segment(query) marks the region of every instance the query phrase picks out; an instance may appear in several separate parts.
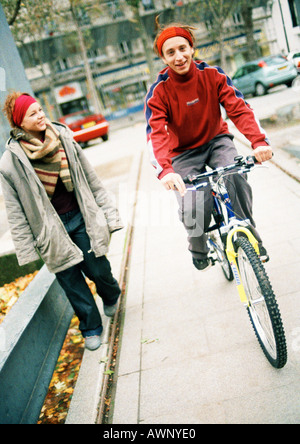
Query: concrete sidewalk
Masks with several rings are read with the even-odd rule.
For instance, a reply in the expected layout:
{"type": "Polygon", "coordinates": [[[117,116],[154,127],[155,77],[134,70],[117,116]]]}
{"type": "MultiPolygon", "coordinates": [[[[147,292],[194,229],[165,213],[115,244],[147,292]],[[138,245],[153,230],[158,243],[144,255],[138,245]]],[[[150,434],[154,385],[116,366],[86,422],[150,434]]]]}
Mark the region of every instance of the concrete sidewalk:
{"type": "MultiPolygon", "coordinates": [[[[265,358],[257,342],[245,309],[241,304],[234,284],[226,281],[218,264],[203,274],[194,268],[187,249],[186,232],[177,219],[177,205],[171,192],[166,192],[155,178],[147,156],[144,156],[136,210],[133,241],[131,248],[130,272],[127,283],[125,314],[116,382],[117,386],[112,424],[178,424],[225,423],[229,424],[248,423],[282,423],[295,424],[300,422],[299,394],[300,384],[300,290],[299,286],[300,248],[299,220],[300,214],[300,185],[271,163],[268,169],[257,169],[248,177],[254,191],[254,213],[258,228],[271,257],[266,267],[280,307],[285,328],[289,354],[287,366],[281,370],[274,370],[265,358]]],[[[237,140],[237,146],[241,154],[249,154],[250,150],[237,140]]]]}

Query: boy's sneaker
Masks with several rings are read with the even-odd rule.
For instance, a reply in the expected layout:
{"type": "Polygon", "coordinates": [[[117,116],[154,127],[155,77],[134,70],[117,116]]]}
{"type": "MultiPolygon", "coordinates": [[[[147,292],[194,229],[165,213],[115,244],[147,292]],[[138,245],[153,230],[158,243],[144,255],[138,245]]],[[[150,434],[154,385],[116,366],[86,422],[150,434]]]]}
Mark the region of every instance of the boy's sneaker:
{"type": "Polygon", "coordinates": [[[201,271],[205,271],[209,269],[210,268],[212,264],[210,259],[208,258],[203,259],[199,259],[193,258],[193,263],[196,268],[201,271]]]}

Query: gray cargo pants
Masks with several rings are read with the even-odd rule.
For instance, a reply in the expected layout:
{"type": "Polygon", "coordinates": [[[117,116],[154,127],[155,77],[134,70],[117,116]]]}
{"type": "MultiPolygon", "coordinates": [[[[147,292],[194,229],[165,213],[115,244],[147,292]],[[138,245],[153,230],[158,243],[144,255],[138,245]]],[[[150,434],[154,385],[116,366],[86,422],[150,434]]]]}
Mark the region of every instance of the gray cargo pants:
{"type": "MultiPolygon", "coordinates": [[[[189,250],[191,251],[193,257],[197,259],[202,259],[206,257],[209,250],[207,244],[207,237],[205,233],[210,224],[213,205],[213,200],[210,185],[197,191],[188,192],[183,198],[176,191],[176,195],[179,205],[179,216],[185,227],[188,233],[189,250]]],[[[204,172],[206,164],[213,169],[234,163],[234,158],[238,153],[233,142],[233,136],[229,135],[222,135],[216,137],[206,144],[197,148],[189,150],[172,159],[172,164],[175,172],[184,177],[190,174],[199,174],[204,172]]],[[[228,176],[225,180],[234,211],[238,219],[249,219],[251,224],[250,228],[260,244],[261,239],[255,228],[255,223],[252,216],[252,190],[246,179],[245,175],[235,174],[228,176]]]]}

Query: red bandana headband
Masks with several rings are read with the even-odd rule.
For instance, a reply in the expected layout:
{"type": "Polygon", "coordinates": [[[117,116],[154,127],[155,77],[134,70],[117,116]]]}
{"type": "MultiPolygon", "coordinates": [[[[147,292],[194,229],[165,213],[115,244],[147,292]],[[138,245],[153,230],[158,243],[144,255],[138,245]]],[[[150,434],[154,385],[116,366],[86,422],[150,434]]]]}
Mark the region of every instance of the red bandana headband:
{"type": "Polygon", "coordinates": [[[168,39],[178,36],[183,37],[188,40],[192,48],[193,46],[193,40],[191,34],[186,30],[180,27],[172,27],[168,28],[163,31],[162,32],[158,38],[157,43],[157,48],[159,52],[160,55],[163,56],[162,51],[162,47],[165,41],[168,39]]]}
{"type": "Polygon", "coordinates": [[[16,99],[13,114],[13,120],[16,126],[20,127],[27,111],[31,104],[35,103],[36,101],[32,96],[25,94],[23,94],[16,99]]]}

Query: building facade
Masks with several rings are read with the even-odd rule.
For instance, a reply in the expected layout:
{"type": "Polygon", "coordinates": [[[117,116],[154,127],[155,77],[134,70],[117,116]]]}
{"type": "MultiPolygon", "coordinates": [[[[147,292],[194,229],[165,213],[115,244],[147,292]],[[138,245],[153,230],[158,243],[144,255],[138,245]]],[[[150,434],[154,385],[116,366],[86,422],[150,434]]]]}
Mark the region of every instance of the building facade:
{"type": "MultiPolygon", "coordinates": [[[[81,22],[82,28],[88,37],[88,57],[94,81],[106,118],[116,118],[142,109],[145,95],[149,84],[149,70],[145,55],[145,51],[140,32],[134,19],[132,10],[124,0],[111,0],[101,15],[92,17],[84,15],[81,22]]],[[[57,119],[61,111],[55,102],[51,86],[61,86],[75,81],[80,83],[83,92],[89,101],[89,95],[82,56],[75,41],[74,30],[71,25],[63,30],[50,30],[37,42],[27,42],[18,48],[33,90],[46,108],[48,113],[52,119],[57,119]]],[[[274,0],[266,7],[259,7],[253,10],[254,34],[259,54],[264,55],[286,53],[290,50],[300,48],[299,13],[299,0],[274,0]]],[[[160,22],[185,21],[191,7],[196,11],[197,0],[159,0],[143,0],[140,4],[139,13],[148,36],[149,41],[153,41],[155,34],[155,17],[160,14],[160,22]]],[[[228,19],[227,28],[230,30],[226,36],[224,46],[226,62],[223,67],[230,76],[246,59],[247,45],[245,32],[241,15],[237,12],[228,19]]],[[[200,21],[194,15],[192,24],[197,28],[196,33],[197,42],[196,57],[214,65],[220,63],[220,52],[218,43],[211,37],[209,21],[200,21]]],[[[162,61],[154,57],[154,68],[157,72],[164,67],[162,61]]]]}
{"type": "Polygon", "coordinates": [[[300,0],[275,0],[273,6],[273,20],[276,25],[275,27],[276,37],[278,48],[278,52],[286,54],[292,51],[300,51],[300,0]]]}

